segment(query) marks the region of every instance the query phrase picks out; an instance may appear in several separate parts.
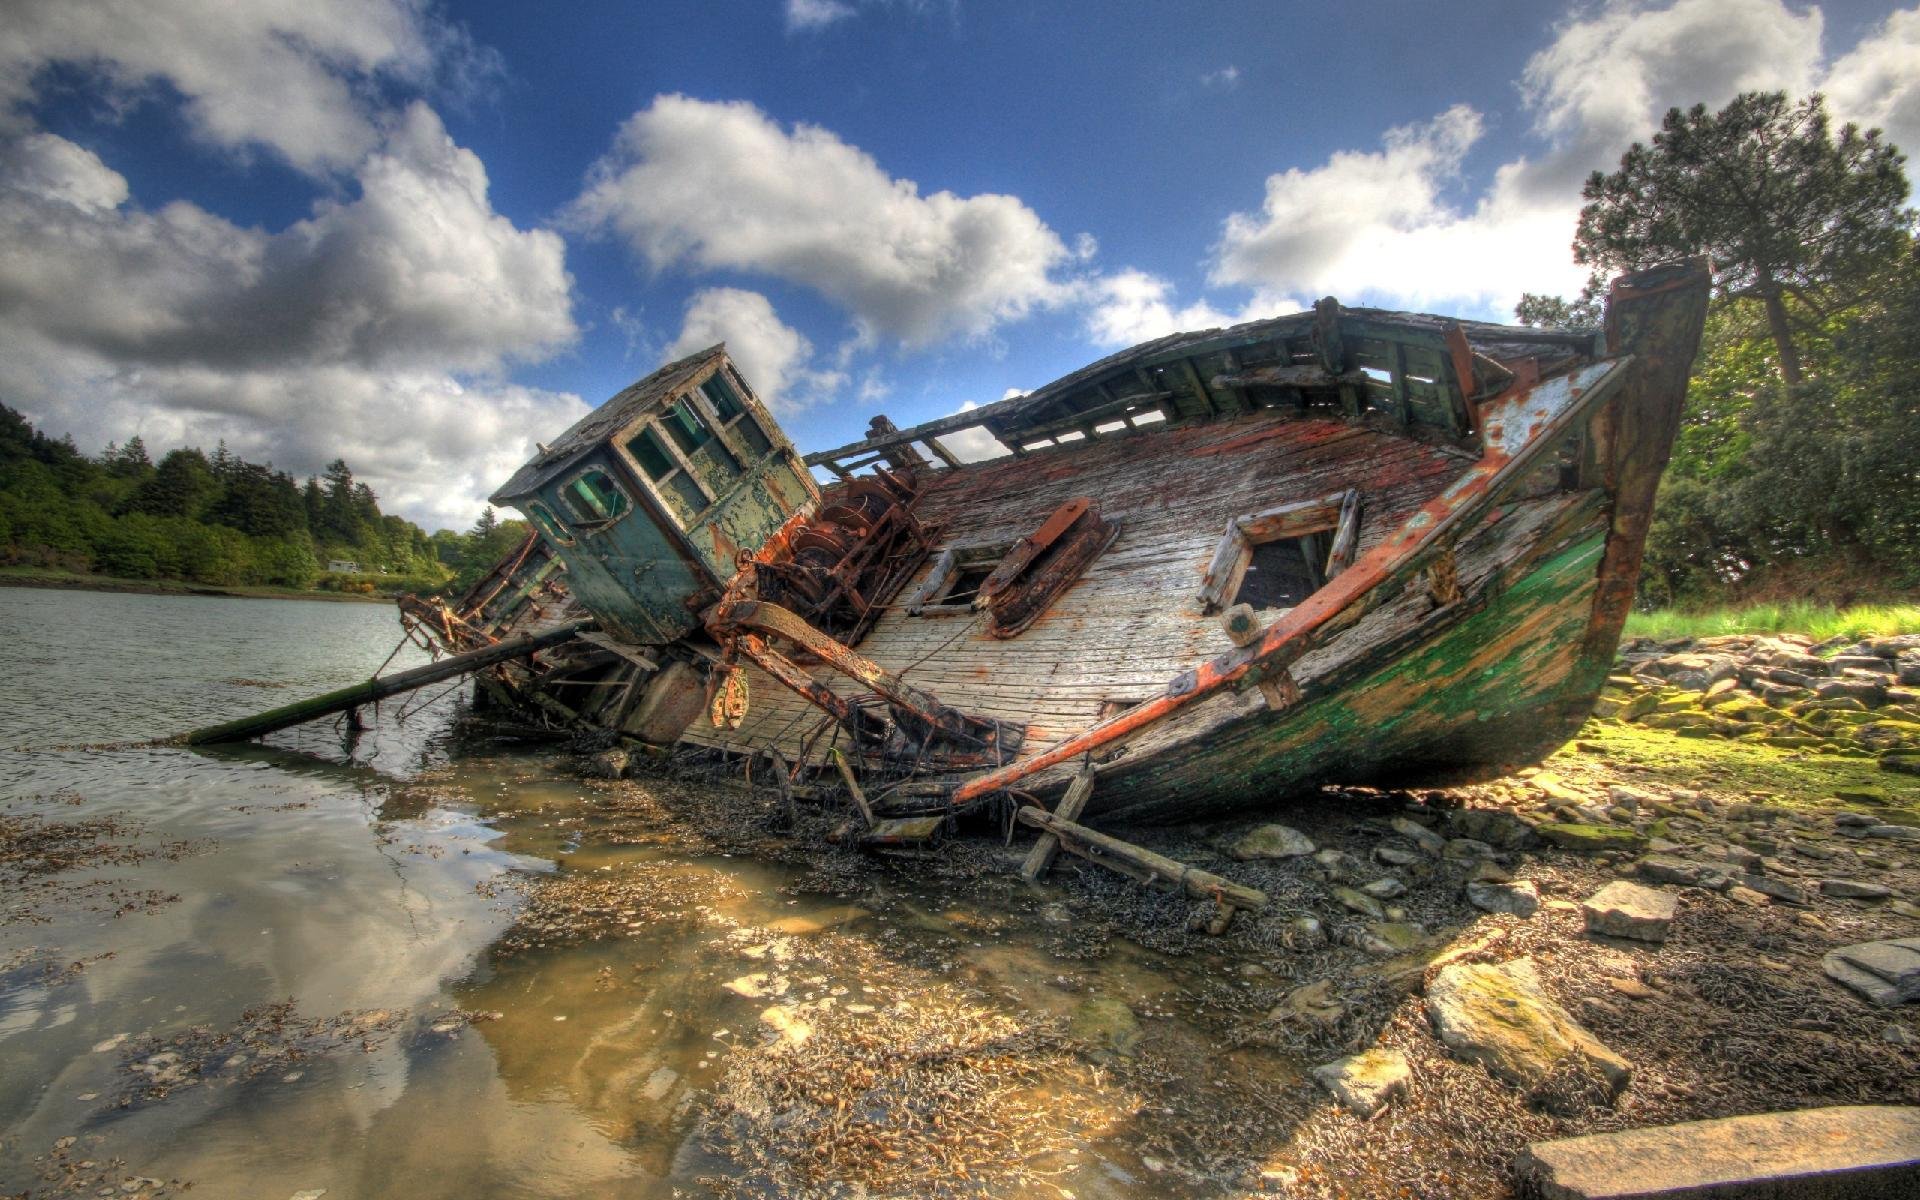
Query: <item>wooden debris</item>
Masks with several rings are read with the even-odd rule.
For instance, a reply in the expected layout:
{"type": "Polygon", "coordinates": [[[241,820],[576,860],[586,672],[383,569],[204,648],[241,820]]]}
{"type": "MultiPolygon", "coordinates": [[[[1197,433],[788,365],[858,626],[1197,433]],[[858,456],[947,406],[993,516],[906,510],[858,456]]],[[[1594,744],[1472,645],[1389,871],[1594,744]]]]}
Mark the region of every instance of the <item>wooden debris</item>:
{"type": "MultiPolygon", "coordinates": [[[[1069,786],[1054,814],[1059,820],[1076,821],[1092,794],[1096,772],[1089,761],[1069,786]]],[[[1044,831],[1030,852],[1021,869],[1021,876],[1028,881],[1037,880],[1045,874],[1051,865],[1060,845],[1058,835],[1044,831]]]]}
{"type": "Polygon", "coordinates": [[[1112,866],[1137,879],[1143,875],[1175,885],[1196,899],[1216,899],[1234,908],[1257,912],[1265,908],[1268,901],[1266,894],[1182,863],[1029,805],[1016,811],[1019,821],[1055,835],[1064,849],[1105,866],[1112,866]]]}

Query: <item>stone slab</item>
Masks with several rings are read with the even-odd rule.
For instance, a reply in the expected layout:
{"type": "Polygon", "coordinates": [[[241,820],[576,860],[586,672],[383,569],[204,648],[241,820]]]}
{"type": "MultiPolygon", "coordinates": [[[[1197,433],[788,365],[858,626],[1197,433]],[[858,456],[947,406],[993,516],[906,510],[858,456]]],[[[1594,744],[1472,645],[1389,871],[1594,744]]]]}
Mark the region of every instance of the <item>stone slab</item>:
{"type": "Polygon", "coordinates": [[[1581,905],[1588,933],[1653,942],[1663,942],[1667,937],[1677,910],[1676,898],[1670,893],[1621,880],[1606,885],[1581,905]]]}
{"type": "Polygon", "coordinates": [[[1546,1200],[1881,1200],[1920,1195],[1920,1108],[1904,1106],[1847,1106],[1735,1117],[1537,1143],[1523,1152],[1516,1165],[1546,1200]]]}

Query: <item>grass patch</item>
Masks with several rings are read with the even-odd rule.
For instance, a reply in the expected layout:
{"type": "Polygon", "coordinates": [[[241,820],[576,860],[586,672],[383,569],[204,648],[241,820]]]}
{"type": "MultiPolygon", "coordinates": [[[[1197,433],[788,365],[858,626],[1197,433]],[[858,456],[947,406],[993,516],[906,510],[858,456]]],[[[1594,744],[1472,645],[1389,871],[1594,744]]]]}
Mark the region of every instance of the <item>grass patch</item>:
{"type": "Polygon", "coordinates": [[[1717,608],[1692,612],[1672,610],[1630,614],[1623,636],[1668,639],[1735,634],[1801,633],[1820,641],[1835,637],[1864,638],[1920,631],[1920,604],[1875,604],[1843,607],[1803,602],[1764,603],[1734,608],[1717,608]]]}

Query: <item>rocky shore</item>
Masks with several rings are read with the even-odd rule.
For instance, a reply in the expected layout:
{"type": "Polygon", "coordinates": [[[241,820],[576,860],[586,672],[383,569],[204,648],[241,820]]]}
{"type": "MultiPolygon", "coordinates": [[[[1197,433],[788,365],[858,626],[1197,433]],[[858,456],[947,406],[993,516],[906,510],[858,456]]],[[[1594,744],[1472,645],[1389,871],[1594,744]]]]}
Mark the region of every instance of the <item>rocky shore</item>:
{"type": "MultiPolygon", "coordinates": [[[[1528,1150],[1558,1139],[1823,1105],[1920,1105],[1920,929],[1920,782],[1908,764],[1920,753],[1920,636],[1821,646],[1791,636],[1627,645],[1599,715],[1549,763],[1491,783],[1436,790],[1335,789],[1284,806],[1285,822],[1244,821],[1201,828],[1112,830],[1151,849],[1267,893],[1269,909],[1209,938],[1203,903],[1150,890],[1079,860],[1064,860],[1041,886],[1013,877],[1026,844],[951,843],[943,860],[906,867],[921,876],[969,877],[977,895],[1046,930],[1066,1019],[1062,1044],[1137,1102],[1123,1136],[1086,1147],[1159,1194],[1327,1197],[1528,1195],[1552,1155],[1528,1150]],[[1127,949],[1156,957],[1173,990],[1087,987],[1082,969],[1127,949]]],[[[835,853],[816,875],[856,900],[904,867],[835,853]]],[[[803,830],[782,851],[810,856],[803,830]]]]}

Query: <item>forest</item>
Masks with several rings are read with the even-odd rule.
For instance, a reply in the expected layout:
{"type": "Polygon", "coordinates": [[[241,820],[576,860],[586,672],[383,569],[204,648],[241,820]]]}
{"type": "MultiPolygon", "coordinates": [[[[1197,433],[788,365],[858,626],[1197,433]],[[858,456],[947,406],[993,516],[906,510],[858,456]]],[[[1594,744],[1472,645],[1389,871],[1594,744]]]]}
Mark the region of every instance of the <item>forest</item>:
{"type": "Polygon", "coordinates": [[[197,448],[172,449],[155,461],[138,435],[89,458],[68,437],[54,438],[32,427],[21,413],[0,404],[0,566],[135,580],[174,580],[214,587],[268,587],[389,593],[449,591],[486,568],[526,534],[523,522],[498,520],[489,508],[466,534],[445,530],[430,535],[402,517],[381,513],[376,494],[341,459],[302,483],[285,472],[232,455],[223,443],[210,455],[197,448]],[[356,572],[328,571],[334,560],[356,563],[356,572]]]}

